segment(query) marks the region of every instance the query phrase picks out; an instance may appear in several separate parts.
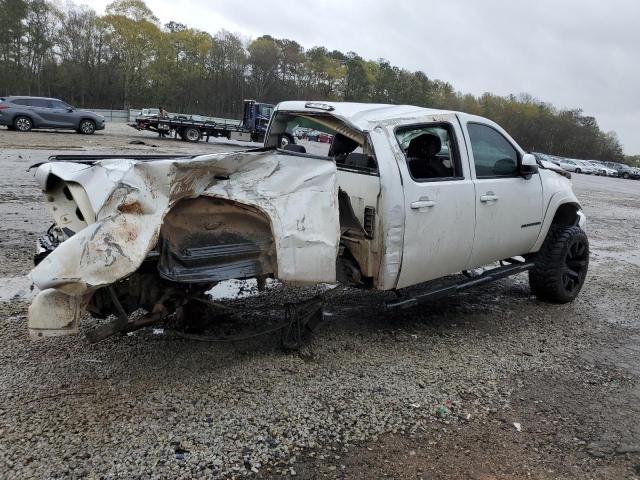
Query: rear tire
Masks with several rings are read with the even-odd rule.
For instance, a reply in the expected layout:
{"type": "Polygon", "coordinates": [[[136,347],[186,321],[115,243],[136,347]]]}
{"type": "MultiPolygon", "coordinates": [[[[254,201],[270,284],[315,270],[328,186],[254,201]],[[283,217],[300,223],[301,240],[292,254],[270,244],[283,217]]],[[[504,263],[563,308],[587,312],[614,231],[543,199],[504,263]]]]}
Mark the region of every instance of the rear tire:
{"type": "Polygon", "coordinates": [[[589,255],[589,246],[588,239],[584,231],[579,226],[552,226],[540,251],[535,258],[535,265],[529,272],[529,280],[531,291],[541,300],[553,303],[567,303],[573,301],[579,293],[584,283],[588,271],[589,255]]]}
{"type": "Polygon", "coordinates": [[[579,173],[578,174],[582,173],[580,168],[576,168],[575,173],[579,173]]]}
{"type": "Polygon", "coordinates": [[[80,122],[78,132],[86,135],[90,135],[94,133],[96,128],[96,123],[91,120],[85,119],[80,122]]]}
{"type": "Polygon", "coordinates": [[[294,144],[295,143],[293,139],[294,138],[287,134],[283,134],[280,136],[279,143],[279,148],[283,149],[284,148],[288,145],[290,144],[294,144]]]}
{"type": "Polygon", "coordinates": [[[195,142],[199,141],[201,137],[201,133],[199,129],[192,127],[188,127],[183,130],[183,137],[186,141],[191,142],[195,142]]]}
{"type": "Polygon", "coordinates": [[[21,132],[27,132],[31,130],[33,126],[33,123],[31,119],[25,116],[17,116],[14,120],[14,124],[12,125],[16,128],[15,129],[21,132]]]}

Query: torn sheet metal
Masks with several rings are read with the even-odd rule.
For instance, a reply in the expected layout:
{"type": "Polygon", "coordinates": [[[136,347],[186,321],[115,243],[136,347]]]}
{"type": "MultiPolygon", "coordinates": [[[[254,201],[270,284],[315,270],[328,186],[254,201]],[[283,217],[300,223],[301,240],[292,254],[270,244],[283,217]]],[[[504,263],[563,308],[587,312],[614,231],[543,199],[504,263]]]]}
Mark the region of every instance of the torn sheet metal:
{"type": "MultiPolygon", "coordinates": [[[[61,162],[42,164],[36,174],[44,190],[52,178],[81,185],[86,191],[95,214],[95,221],[65,241],[40,263],[29,275],[40,290],[54,289],[69,296],[81,296],[126,277],[137,270],[157,242],[163,219],[175,204],[183,199],[203,197],[226,199],[255,208],[269,217],[277,259],[277,278],[290,285],[335,281],[335,263],[339,241],[339,222],[336,166],[333,162],[287,155],[274,151],[208,155],[184,160],[135,161],[126,159],[101,161],[92,166],[61,162]]],[[[49,309],[48,316],[55,316],[49,309]]]]}
{"type": "Polygon", "coordinates": [[[91,296],[91,294],[75,296],[70,296],[53,289],[49,289],[39,292],[29,307],[29,329],[31,336],[35,338],[53,336],[69,335],[78,333],[80,319],[86,308],[91,296]]]}

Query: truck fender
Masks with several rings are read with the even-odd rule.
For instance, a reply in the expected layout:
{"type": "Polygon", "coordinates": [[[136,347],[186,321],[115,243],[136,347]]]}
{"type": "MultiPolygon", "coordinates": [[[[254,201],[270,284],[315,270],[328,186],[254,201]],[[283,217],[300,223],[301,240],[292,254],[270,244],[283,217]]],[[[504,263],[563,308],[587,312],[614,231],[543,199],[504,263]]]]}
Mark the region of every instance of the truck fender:
{"type": "Polygon", "coordinates": [[[579,226],[584,229],[586,222],[586,217],[581,211],[581,206],[576,196],[570,191],[561,191],[552,195],[547,206],[541,230],[531,252],[537,252],[541,247],[553,222],[556,217],[556,213],[564,206],[571,207],[575,212],[575,216],[570,223],[576,221],[579,226]]]}

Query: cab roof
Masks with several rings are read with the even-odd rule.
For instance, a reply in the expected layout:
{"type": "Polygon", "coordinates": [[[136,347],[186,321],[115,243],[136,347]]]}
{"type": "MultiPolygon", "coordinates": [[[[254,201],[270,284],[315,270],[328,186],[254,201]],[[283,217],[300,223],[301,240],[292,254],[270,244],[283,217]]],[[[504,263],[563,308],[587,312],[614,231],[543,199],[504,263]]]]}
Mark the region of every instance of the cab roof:
{"type": "Polygon", "coordinates": [[[286,101],[277,104],[276,111],[286,111],[312,113],[327,113],[343,120],[361,130],[370,130],[381,122],[394,119],[409,119],[432,115],[460,114],[460,112],[445,110],[432,109],[407,105],[376,104],[370,103],[335,102],[315,101],[286,101]]]}

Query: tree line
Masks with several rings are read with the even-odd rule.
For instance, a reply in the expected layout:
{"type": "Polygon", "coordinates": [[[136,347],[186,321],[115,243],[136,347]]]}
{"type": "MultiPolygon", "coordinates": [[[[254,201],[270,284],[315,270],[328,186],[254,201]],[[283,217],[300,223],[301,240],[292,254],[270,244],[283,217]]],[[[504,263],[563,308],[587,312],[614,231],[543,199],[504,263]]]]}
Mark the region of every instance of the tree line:
{"type": "Polygon", "coordinates": [[[80,107],[112,109],[163,106],[169,111],[235,117],[240,115],[244,97],[270,103],[293,99],[349,101],[403,104],[463,111],[488,117],[505,127],[525,149],[568,157],[624,161],[623,150],[615,132],[602,132],[594,117],[586,115],[580,109],[562,110],[525,94],[504,97],[486,93],[480,96],[460,93],[449,83],[428,77],[423,71],[411,71],[392,65],[384,59],[368,60],[353,52],[330,51],[323,47],[305,49],[294,40],[273,38],[269,34],[247,42],[237,35],[223,30],[213,35],[173,21],[162,26],[143,0],[116,0],[107,7],[104,15],[99,15],[89,7],[68,2],[60,6],[46,0],[0,0],[0,95],[21,94],[57,97],[80,107]]]}

